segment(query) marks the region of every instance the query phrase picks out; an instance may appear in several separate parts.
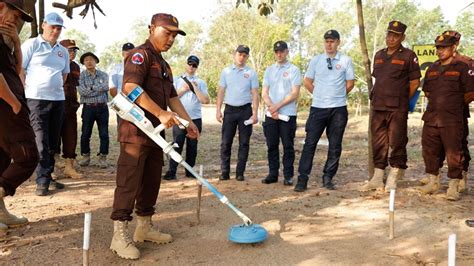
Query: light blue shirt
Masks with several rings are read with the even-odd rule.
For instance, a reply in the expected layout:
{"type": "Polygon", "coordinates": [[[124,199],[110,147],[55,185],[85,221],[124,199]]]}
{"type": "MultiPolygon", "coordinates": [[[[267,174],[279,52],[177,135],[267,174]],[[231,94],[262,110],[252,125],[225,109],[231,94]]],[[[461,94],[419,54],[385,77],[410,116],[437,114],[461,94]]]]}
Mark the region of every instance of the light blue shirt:
{"type": "Polygon", "coordinates": [[[120,93],[122,90],[122,86],[124,70],[124,64],[123,62],[115,65],[114,65],[109,75],[109,84],[110,88],[114,88],[114,86],[117,90],[117,93],[120,93]]]}
{"type": "MultiPolygon", "coordinates": [[[[264,74],[263,87],[268,87],[269,91],[269,96],[272,102],[275,104],[282,101],[285,97],[291,93],[293,86],[301,86],[301,73],[299,69],[294,65],[289,62],[284,63],[286,64],[281,65],[276,63],[267,68],[264,74]]],[[[281,114],[289,116],[296,116],[297,113],[296,100],[295,100],[280,108],[278,111],[281,114]]]]}
{"type": "MultiPolygon", "coordinates": [[[[179,98],[184,107],[186,111],[193,120],[202,118],[201,103],[195,94],[191,91],[187,91],[179,98]]],[[[190,76],[186,74],[181,75],[186,76],[189,81],[197,83],[197,87],[193,88],[196,90],[200,90],[203,94],[208,95],[208,91],[207,84],[203,80],[198,78],[195,76],[190,76]]],[[[185,85],[186,83],[181,76],[174,79],[174,85],[177,90],[185,85]]]]}
{"type": "Polygon", "coordinates": [[[68,50],[58,43],[52,46],[39,35],[38,37],[30,39],[24,42],[21,47],[23,57],[22,66],[26,73],[25,88],[25,93],[27,99],[32,99],[56,101],[65,100],[65,97],[63,85],[63,74],[66,74],[70,72],[70,67],[68,50]]]}
{"type": "Polygon", "coordinates": [[[328,56],[324,53],[313,57],[309,64],[305,77],[313,80],[313,84],[315,87],[313,93],[312,107],[323,108],[331,108],[345,106],[347,105],[346,100],[346,80],[354,80],[354,71],[351,57],[341,54],[337,52],[336,56],[331,59],[332,70],[328,69],[328,65],[327,60],[328,56]]]}
{"type": "Polygon", "coordinates": [[[257,73],[254,70],[247,66],[242,67],[244,68],[239,68],[233,64],[223,70],[220,77],[219,86],[224,88],[225,92],[224,103],[233,106],[242,106],[249,103],[252,103],[252,98],[251,89],[258,89],[259,85],[257,73]]]}

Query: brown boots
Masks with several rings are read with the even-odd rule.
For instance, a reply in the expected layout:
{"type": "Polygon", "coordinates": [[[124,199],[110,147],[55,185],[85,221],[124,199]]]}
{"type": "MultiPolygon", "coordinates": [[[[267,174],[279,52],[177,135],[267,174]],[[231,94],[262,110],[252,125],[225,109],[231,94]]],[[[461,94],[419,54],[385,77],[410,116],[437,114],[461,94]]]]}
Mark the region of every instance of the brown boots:
{"type": "Polygon", "coordinates": [[[385,192],[390,192],[391,189],[396,189],[397,187],[397,181],[402,179],[404,177],[405,169],[397,168],[391,168],[391,169],[387,178],[386,184],[385,187],[385,192]]]}
{"type": "Polygon", "coordinates": [[[432,194],[437,193],[440,187],[440,176],[438,175],[426,174],[428,175],[424,178],[428,180],[428,181],[425,185],[419,188],[419,191],[425,194],[432,194]]]}
{"type": "Polygon", "coordinates": [[[450,179],[449,182],[449,186],[446,194],[446,198],[451,201],[458,201],[460,198],[459,189],[460,179],[450,179]]]}
{"type": "Polygon", "coordinates": [[[110,249],[116,253],[119,257],[127,259],[137,259],[140,257],[140,253],[134,244],[134,242],[141,242],[148,241],[153,242],[159,244],[165,244],[170,242],[173,240],[171,235],[162,233],[158,230],[153,228],[151,216],[137,216],[137,225],[134,233],[133,242],[128,232],[128,221],[114,221],[114,233],[111,244],[110,249]]]}
{"type": "Polygon", "coordinates": [[[71,158],[66,158],[65,160],[63,174],[66,178],[67,177],[75,179],[78,179],[83,177],[82,174],[78,173],[75,168],[74,165],[75,160],[71,158]]]}

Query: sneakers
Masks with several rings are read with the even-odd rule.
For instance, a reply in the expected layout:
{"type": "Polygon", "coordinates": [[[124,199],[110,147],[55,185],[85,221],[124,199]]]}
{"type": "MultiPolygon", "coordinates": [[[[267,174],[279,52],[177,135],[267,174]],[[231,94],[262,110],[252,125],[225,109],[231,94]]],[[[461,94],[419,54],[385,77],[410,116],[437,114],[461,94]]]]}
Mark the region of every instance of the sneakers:
{"type": "Polygon", "coordinates": [[[293,184],[293,178],[285,178],[283,182],[284,185],[287,186],[292,186],[293,184]]]}
{"type": "Polygon", "coordinates": [[[35,194],[38,196],[45,196],[49,194],[49,186],[45,184],[38,184],[36,188],[35,194]]]}
{"type": "Polygon", "coordinates": [[[220,175],[219,180],[226,181],[230,179],[229,175],[227,174],[221,174],[221,177],[220,175]]]}
{"type": "Polygon", "coordinates": [[[323,187],[324,187],[329,190],[335,190],[336,188],[334,184],[333,182],[332,184],[332,178],[325,176],[323,176],[323,187]]]}
{"type": "Polygon", "coordinates": [[[147,241],[159,244],[164,244],[172,242],[173,240],[172,236],[168,234],[162,233],[157,229],[154,228],[152,223],[151,216],[137,216],[137,225],[134,233],[133,240],[136,242],[142,242],[147,241]]]}
{"type": "Polygon", "coordinates": [[[297,192],[303,192],[307,190],[307,181],[303,180],[302,181],[299,177],[297,183],[295,186],[294,191],[297,192]]]}
{"type": "Polygon", "coordinates": [[[88,154],[82,154],[82,157],[80,161],[79,160],[79,165],[82,166],[88,166],[90,163],[90,153],[86,153],[88,154]]]}
{"type": "Polygon", "coordinates": [[[238,175],[237,177],[236,175],[236,180],[239,181],[244,181],[245,179],[246,178],[242,175],[238,175]]]}
{"type": "Polygon", "coordinates": [[[113,237],[111,242],[110,249],[120,257],[126,259],[139,259],[140,255],[140,251],[136,248],[129,234],[128,229],[128,221],[114,221],[114,230],[113,237]]]}

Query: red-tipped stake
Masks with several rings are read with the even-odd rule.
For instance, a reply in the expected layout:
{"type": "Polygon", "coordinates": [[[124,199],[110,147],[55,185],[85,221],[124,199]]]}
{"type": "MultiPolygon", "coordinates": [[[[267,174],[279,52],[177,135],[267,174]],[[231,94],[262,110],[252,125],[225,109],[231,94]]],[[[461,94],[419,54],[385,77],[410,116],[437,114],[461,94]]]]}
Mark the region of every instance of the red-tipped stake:
{"type": "MultiPolygon", "coordinates": [[[[197,180],[198,190],[198,196],[197,213],[197,224],[201,223],[200,222],[200,211],[201,203],[202,187],[202,183],[198,181],[197,180]]],[[[203,176],[203,165],[200,165],[199,172],[199,174],[202,178],[203,176]]]]}
{"type": "Polygon", "coordinates": [[[393,239],[394,237],[394,211],[395,193],[395,189],[391,189],[390,191],[389,210],[389,239],[393,239]]]}
{"type": "Polygon", "coordinates": [[[456,262],[456,234],[450,234],[448,240],[448,266],[455,266],[456,262]]]}

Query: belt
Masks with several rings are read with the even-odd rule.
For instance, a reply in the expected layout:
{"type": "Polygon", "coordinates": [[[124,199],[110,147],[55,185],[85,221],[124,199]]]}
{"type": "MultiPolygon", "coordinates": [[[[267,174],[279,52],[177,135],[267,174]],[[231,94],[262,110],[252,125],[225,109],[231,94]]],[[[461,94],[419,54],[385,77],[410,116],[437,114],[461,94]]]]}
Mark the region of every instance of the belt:
{"type": "Polygon", "coordinates": [[[226,105],[226,111],[227,109],[230,110],[243,110],[248,108],[251,107],[251,104],[249,103],[246,104],[241,106],[234,106],[226,104],[225,107],[226,105]]]}
{"type": "Polygon", "coordinates": [[[93,107],[102,107],[108,105],[105,103],[84,103],[84,106],[93,107]]]}

